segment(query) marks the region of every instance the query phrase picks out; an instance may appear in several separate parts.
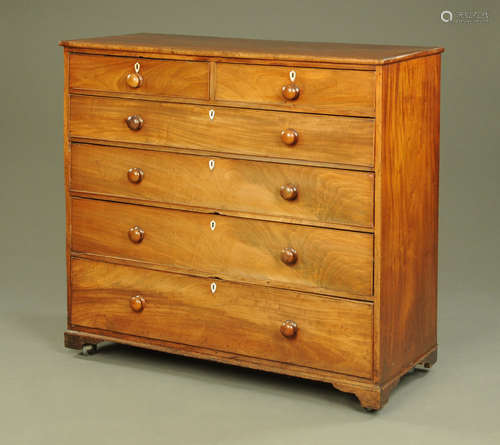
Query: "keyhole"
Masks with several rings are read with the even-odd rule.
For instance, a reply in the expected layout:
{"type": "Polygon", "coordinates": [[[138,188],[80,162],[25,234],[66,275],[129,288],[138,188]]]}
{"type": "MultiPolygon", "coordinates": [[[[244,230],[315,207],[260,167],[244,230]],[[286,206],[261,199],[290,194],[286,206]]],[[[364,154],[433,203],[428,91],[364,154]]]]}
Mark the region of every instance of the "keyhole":
{"type": "Polygon", "coordinates": [[[210,288],[213,295],[216,291],[217,286],[215,282],[212,282],[210,286],[210,288]]]}
{"type": "Polygon", "coordinates": [[[214,231],[216,226],[216,223],[213,219],[210,223],[210,227],[212,231],[214,231]]]}
{"type": "Polygon", "coordinates": [[[134,67],[137,74],[138,72],[139,74],[140,66],[139,62],[136,62],[134,67]]]}
{"type": "Polygon", "coordinates": [[[209,116],[210,120],[213,120],[215,115],[215,110],[211,109],[209,112],[209,116]]]}
{"type": "Polygon", "coordinates": [[[212,159],[210,160],[209,161],[209,168],[211,171],[214,170],[215,165],[215,161],[212,159]]]}
{"type": "Polygon", "coordinates": [[[291,82],[294,82],[296,78],[296,73],[293,69],[289,74],[291,82]]]}

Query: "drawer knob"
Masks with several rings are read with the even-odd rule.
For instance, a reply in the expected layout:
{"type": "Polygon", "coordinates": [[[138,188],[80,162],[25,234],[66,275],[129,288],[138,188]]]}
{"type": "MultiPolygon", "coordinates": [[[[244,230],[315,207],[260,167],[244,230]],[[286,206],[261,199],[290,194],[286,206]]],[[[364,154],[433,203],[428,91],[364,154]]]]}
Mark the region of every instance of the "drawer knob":
{"type": "Polygon", "coordinates": [[[300,93],[300,89],[296,84],[290,83],[292,84],[284,85],[282,88],[282,93],[283,97],[287,100],[295,100],[299,97],[300,93]]]}
{"type": "Polygon", "coordinates": [[[145,233],[144,230],[137,226],[136,226],[129,228],[128,235],[130,241],[137,244],[143,241],[145,233]]]}
{"type": "Polygon", "coordinates": [[[132,88],[139,88],[143,83],[143,78],[141,74],[137,72],[133,72],[135,73],[129,73],[126,78],[126,82],[129,87],[132,88]]]}
{"type": "Polygon", "coordinates": [[[281,324],[280,331],[281,333],[284,337],[289,338],[294,337],[296,334],[298,329],[297,325],[294,321],[290,320],[285,320],[287,321],[283,321],[282,326],[281,324]]]}
{"type": "Polygon", "coordinates": [[[282,249],[281,254],[281,260],[284,264],[288,265],[292,265],[296,263],[298,258],[297,251],[293,248],[290,247],[282,249]]]}
{"type": "Polygon", "coordinates": [[[130,301],[129,302],[131,309],[135,312],[141,312],[144,308],[145,304],[145,300],[142,296],[138,295],[131,297],[130,301]]]}
{"type": "Polygon", "coordinates": [[[298,195],[297,187],[293,184],[289,183],[290,184],[282,185],[280,188],[280,194],[282,198],[288,201],[292,201],[296,199],[298,195]]]}
{"type": "Polygon", "coordinates": [[[127,173],[128,179],[131,183],[137,184],[141,182],[144,176],[144,173],[142,169],[138,168],[130,168],[127,173]]]}
{"type": "Polygon", "coordinates": [[[142,127],[144,122],[141,116],[137,115],[130,115],[126,120],[127,125],[131,130],[136,131],[140,130],[142,127]]]}
{"type": "Polygon", "coordinates": [[[298,140],[299,135],[297,131],[293,129],[289,128],[288,129],[282,130],[281,133],[281,139],[284,144],[291,146],[296,144],[298,140]]]}

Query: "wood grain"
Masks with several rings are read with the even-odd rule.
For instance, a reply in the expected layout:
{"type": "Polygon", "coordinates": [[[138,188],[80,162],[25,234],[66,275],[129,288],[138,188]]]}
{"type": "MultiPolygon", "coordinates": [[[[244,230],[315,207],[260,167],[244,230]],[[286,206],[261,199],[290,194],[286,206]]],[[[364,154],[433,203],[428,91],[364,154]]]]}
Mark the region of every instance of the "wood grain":
{"type": "Polygon", "coordinates": [[[141,150],[78,144],[72,144],[72,191],[107,194],[117,197],[124,197],[209,208],[217,210],[229,210],[281,217],[295,218],[305,221],[338,223],[371,227],[373,223],[373,174],[369,173],[249,161],[141,150]],[[296,189],[296,197],[288,201],[282,197],[281,186],[286,186],[291,181],[296,189]],[[131,182],[130,175],[134,173],[137,168],[142,174],[137,173],[132,179],[141,183],[131,182]],[[213,160],[213,171],[208,165],[213,160]]]}
{"type": "Polygon", "coordinates": [[[288,66],[293,68],[298,67],[337,69],[375,71],[376,66],[367,64],[343,63],[336,63],[316,61],[301,61],[253,58],[245,58],[245,59],[230,57],[213,56],[209,57],[205,56],[174,54],[168,54],[156,52],[149,52],[145,53],[137,50],[113,50],[107,49],[75,47],[64,46],[70,53],[128,57],[145,57],[153,59],[170,60],[200,61],[214,64],[218,62],[229,63],[244,63],[267,66],[288,66]]]}
{"type": "Polygon", "coordinates": [[[376,297],[380,302],[380,380],[384,382],[397,375],[401,368],[436,345],[438,208],[440,56],[436,55],[391,65],[381,68],[382,107],[377,117],[380,121],[379,136],[381,154],[376,170],[380,183],[377,202],[375,242],[377,254],[375,268],[376,297]]]}
{"type": "Polygon", "coordinates": [[[295,68],[296,77],[294,83],[300,88],[300,94],[298,98],[292,101],[287,101],[282,94],[282,87],[290,83],[289,75],[291,71],[289,67],[249,65],[243,64],[217,63],[216,99],[220,101],[233,101],[251,104],[257,103],[285,105],[292,110],[314,112],[324,112],[333,114],[357,116],[374,116],[375,110],[375,75],[373,71],[338,70],[307,68],[295,68]]]}
{"type": "Polygon", "coordinates": [[[162,264],[195,274],[201,272],[228,279],[247,282],[264,282],[280,287],[280,282],[299,290],[310,290],[325,289],[331,292],[344,291],[371,296],[373,269],[372,235],[368,234],[254,220],[113,203],[75,198],[72,203],[73,224],[72,229],[72,251],[81,252],[162,264]],[[295,248],[300,259],[292,267],[284,264],[280,260],[281,250],[288,247],[295,248]],[[145,231],[141,244],[133,244],[128,238],[128,230],[136,225],[145,231]],[[211,220],[217,224],[215,230],[211,230],[211,220]]]}
{"type": "Polygon", "coordinates": [[[69,135],[70,109],[69,88],[69,50],[64,47],[64,85],[63,108],[63,150],[64,168],[65,200],[65,254],[66,276],[66,285],[67,327],[70,323],[69,317],[71,305],[71,293],[70,272],[71,262],[70,258],[71,254],[71,197],[70,193],[71,183],[71,147],[69,135]]]}
{"type": "Polygon", "coordinates": [[[74,325],[98,328],[152,338],[193,345],[291,363],[366,377],[371,376],[372,322],[372,304],[317,296],[307,294],[232,283],[218,280],[215,294],[210,290],[211,280],[75,259],[72,264],[73,304],[71,319],[74,325]],[[291,338],[284,338],[280,331],[283,321],[294,319],[298,327],[296,335],[291,338]],[[138,293],[147,301],[141,312],[133,312],[129,305],[130,298],[138,293]]]}
{"type": "Polygon", "coordinates": [[[149,144],[193,149],[216,150],[220,152],[325,162],[369,166],[373,166],[374,134],[374,123],[372,119],[255,110],[224,107],[216,107],[122,99],[71,95],[71,137],[149,144]],[[281,142],[281,130],[293,127],[299,134],[298,142],[291,147],[281,142]],[[140,115],[144,121],[143,128],[138,131],[132,131],[127,127],[126,120],[130,115],[140,115]],[[208,115],[211,109],[216,112],[212,121],[208,115]]]}
{"type": "Polygon", "coordinates": [[[161,60],[94,55],[70,54],[70,70],[69,87],[73,89],[107,92],[126,92],[141,95],[150,95],[202,99],[209,99],[209,64],[204,62],[161,60]],[[134,67],[136,63],[140,64],[139,72],[143,79],[142,85],[136,88],[131,88],[127,83],[127,75],[135,72],[134,67]]]}
{"type": "Polygon", "coordinates": [[[443,48],[431,47],[391,45],[360,44],[319,42],[303,42],[214,37],[159,34],[145,33],[60,41],[60,45],[76,49],[80,48],[125,51],[149,52],[166,54],[209,57],[231,57],[243,59],[253,58],[270,60],[344,63],[372,65],[390,63],[416,57],[443,52],[443,48]]]}

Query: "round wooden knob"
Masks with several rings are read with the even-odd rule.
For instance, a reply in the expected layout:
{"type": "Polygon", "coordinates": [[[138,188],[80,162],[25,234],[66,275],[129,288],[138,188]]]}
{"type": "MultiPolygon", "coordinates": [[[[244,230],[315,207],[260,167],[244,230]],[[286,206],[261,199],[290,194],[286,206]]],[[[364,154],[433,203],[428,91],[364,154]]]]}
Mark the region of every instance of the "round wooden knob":
{"type": "Polygon", "coordinates": [[[137,184],[141,182],[144,176],[144,173],[142,169],[138,168],[130,168],[127,173],[128,179],[131,183],[137,184]]]}
{"type": "Polygon", "coordinates": [[[287,100],[294,100],[298,98],[300,93],[300,89],[297,85],[293,84],[287,84],[289,85],[284,85],[282,88],[282,93],[283,97],[287,100]]]}
{"type": "Polygon", "coordinates": [[[143,78],[141,74],[137,73],[129,73],[126,78],[126,81],[127,85],[131,88],[138,88],[142,85],[143,81],[143,78]]]}
{"type": "Polygon", "coordinates": [[[280,194],[283,199],[290,201],[292,201],[296,199],[298,195],[298,193],[297,189],[295,185],[288,183],[290,184],[282,185],[280,188],[280,194]]]}
{"type": "Polygon", "coordinates": [[[127,125],[131,130],[136,131],[140,130],[142,127],[144,122],[141,116],[137,115],[130,115],[126,120],[127,125]]]}
{"type": "Polygon", "coordinates": [[[131,227],[128,232],[128,236],[130,240],[134,243],[141,243],[144,238],[145,233],[144,230],[137,226],[133,227],[131,227]]]}
{"type": "Polygon", "coordinates": [[[294,145],[297,143],[299,135],[297,131],[293,129],[289,128],[281,131],[281,138],[282,142],[289,146],[294,145]]]}
{"type": "Polygon", "coordinates": [[[131,309],[135,312],[141,312],[144,308],[145,304],[145,300],[142,296],[138,295],[131,297],[130,301],[129,302],[131,309]]]}
{"type": "Polygon", "coordinates": [[[289,248],[284,248],[281,252],[281,260],[284,264],[288,265],[292,265],[296,263],[298,258],[297,251],[293,248],[287,247],[289,248]]]}
{"type": "Polygon", "coordinates": [[[298,329],[297,325],[294,321],[290,320],[285,320],[282,324],[280,328],[280,331],[283,336],[288,338],[293,337],[296,335],[298,329]]]}

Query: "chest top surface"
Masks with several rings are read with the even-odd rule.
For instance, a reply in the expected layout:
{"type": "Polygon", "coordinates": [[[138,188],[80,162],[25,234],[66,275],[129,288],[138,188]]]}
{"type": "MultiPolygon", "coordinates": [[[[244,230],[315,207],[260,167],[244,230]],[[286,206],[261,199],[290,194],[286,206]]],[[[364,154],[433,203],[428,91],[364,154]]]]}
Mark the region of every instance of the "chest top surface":
{"type": "Polygon", "coordinates": [[[435,47],[363,44],[316,42],[301,42],[274,40],[265,40],[165,34],[143,33],[60,41],[60,45],[76,49],[80,48],[115,51],[123,51],[203,57],[225,57],[247,59],[280,60],[293,61],[310,61],[330,63],[347,63],[373,65],[380,65],[442,52],[443,48],[435,47]]]}

